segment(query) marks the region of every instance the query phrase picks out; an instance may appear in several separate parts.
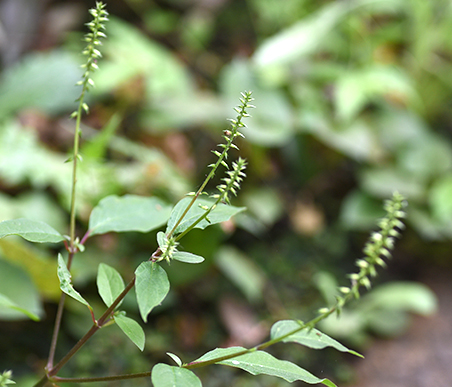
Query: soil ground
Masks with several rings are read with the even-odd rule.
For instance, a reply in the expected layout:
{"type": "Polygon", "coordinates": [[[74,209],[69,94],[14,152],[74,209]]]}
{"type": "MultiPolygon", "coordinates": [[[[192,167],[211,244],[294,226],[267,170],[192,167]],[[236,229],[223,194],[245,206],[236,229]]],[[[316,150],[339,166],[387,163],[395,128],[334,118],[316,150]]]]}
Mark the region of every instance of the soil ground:
{"type": "Polygon", "coordinates": [[[366,360],[356,364],[356,382],[351,387],[433,387],[452,386],[452,273],[444,273],[440,274],[436,273],[422,281],[436,293],[439,301],[439,310],[435,315],[428,317],[415,316],[412,325],[406,334],[394,340],[382,340],[376,341],[365,354],[366,360]]]}

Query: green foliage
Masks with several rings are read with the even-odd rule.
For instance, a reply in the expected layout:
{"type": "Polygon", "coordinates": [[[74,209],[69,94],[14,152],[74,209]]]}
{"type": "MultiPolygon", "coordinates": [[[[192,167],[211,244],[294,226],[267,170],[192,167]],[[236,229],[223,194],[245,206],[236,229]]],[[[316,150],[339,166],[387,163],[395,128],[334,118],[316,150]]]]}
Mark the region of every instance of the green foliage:
{"type": "Polygon", "coordinates": [[[63,258],[60,253],[58,256],[58,277],[60,281],[60,287],[63,292],[71,297],[77,301],[87,306],[91,311],[91,308],[89,304],[73,287],[71,279],[71,275],[63,258]]]}
{"type": "Polygon", "coordinates": [[[208,218],[205,218],[198,222],[196,221],[206,212],[206,208],[211,208],[215,201],[212,199],[199,198],[192,204],[190,209],[185,213],[184,220],[178,224],[177,223],[180,218],[192,201],[192,197],[187,197],[179,201],[173,209],[169,218],[166,231],[167,233],[173,229],[177,225],[173,232],[176,234],[180,234],[191,228],[195,228],[204,229],[211,225],[223,222],[228,220],[233,216],[245,210],[245,207],[236,207],[220,203],[209,213],[208,218]]]}
{"type": "Polygon", "coordinates": [[[97,278],[97,285],[99,294],[107,307],[111,306],[114,301],[121,293],[125,288],[123,279],[117,270],[107,264],[101,263],[99,266],[97,278]]]}
{"type": "Polygon", "coordinates": [[[16,384],[12,379],[10,379],[12,376],[12,371],[8,370],[10,371],[4,371],[0,376],[0,386],[3,387],[7,385],[16,384]]]}
{"type": "Polygon", "coordinates": [[[110,196],[101,200],[91,213],[89,223],[89,231],[90,235],[104,234],[110,232],[124,232],[131,231],[148,232],[154,229],[158,228],[166,223],[172,207],[156,197],[142,197],[131,195],[126,195],[122,197],[110,196]]]}
{"type": "Polygon", "coordinates": [[[218,348],[207,353],[190,364],[195,364],[201,362],[209,362],[215,360],[215,364],[219,364],[242,369],[254,375],[262,374],[279,377],[289,382],[293,382],[299,380],[311,384],[324,384],[327,386],[332,387],[336,385],[327,379],[320,379],[311,374],[307,371],[290,362],[280,360],[265,352],[261,351],[256,351],[248,352],[245,348],[239,347],[232,347],[228,348],[218,348]]]}
{"type": "Polygon", "coordinates": [[[139,324],[134,320],[126,316],[124,312],[119,312],[115,314],[114,319],[115,322],[118,326],[135,345],[142,351],[143,351],[145,343],[145,334],[143,330],[139,324]]]}
{"type": "Polygon", "coordinates": [[[27,275],[16,266],[0,259],[0,314],[1,318],[6,320],[11,319],[22,319],[28,317],[37,322],[43,314],[42,306],[41,305],[39,295],[33,283],[27,275]],[[22,289],[21,293],[16,291],[17,288],[22,289]]]}
{"type": "Polygon", "coordinates": [[[153,367],[152,372],[152,382],[155,387],[201,387],[202,385],[200,380],[194,373],[189,370],[183,368],[171,366],[164,364],[158,364],[153,367]]]}
{"type": "Polygon", "coordinates": [[[328,347],[332,347],[341,352],[348,352],[361,357],[363,356],[347,348],[337,341],[315,329],[300,331],[294,334],[289,333],[300,327],[304,323],[290,320],[282,320],[284,321],[279,321],[272,326],[271,331],[271,338],[274,339],[282,338],[282,342],[293,342],[315,349],[322,349],[328,347]]]}
{"type": "Polygon", "coordinates": [[[17,235],[31,242],[46,243],[55,243],[63,241],[64,237],[58,232],[44,222],[36,221],[25,219],[16,219],[14,220],[7,220],[0,223],[0,238],[11,235],[17,235]]]}
{"type": "Polygon", "coordinates": [[[139,310],[142,318],[144,322],[147,322],[147,318],[152,309],[161,303],[169,292],[170,286],[167,275],[163,268],[158,263],[146,261],[140,264],[140,266],[135,270],[136,280],[136,293],[139,310]]]}
{"type": "MultiPolygon", "coordinates": [[[[373,233],[364,250],[364,257],[356,261],[358,271],[349,275],[351,283],[330,295],[328,304],[310,321],[283,320],[274,324],[268,341],[250,348],[238,347],[214,349],[193,362],[183,363],[177,355],[167,352],[178,367],[158,363],[150,372],[81,380],[57,376],[62,368],[99,329],[114,324],[142,351],[146,348],[145,330],[119,306],[133,316],[134,303],[125,297],[130,291],[135,290],[139,314],[145,323],[170,292],[171,270],[185,270],[171,261],[206,265],[213,262],[251,302],[260,303],[268,276],[248,255],[231,246],[222,247],[211,257],[180,250],[194,233],[216,224],[239,225],[258,236],[283,216],[283,183],[266,187],[264,194],[258,190],[245,196],[254,216],[243,215],[245,207],[229,205],[241,188],[247,163],[243,158],[229,162],[230,153],[239,150],[237,141],[246,135],[250,142],[244,152],[249,156],[253,177],[259,180],[283,170],[268,160],[265,147],[283,147],[280,162],[299,155],[299,136],[312,137],[354,160],[365,162],[358,177],[358,188],[349,195],[342,208],[342,220],[349,227],[366,227],[381,213],[378,198],[400,191],[418,203],[418,213],[425,215],[424,205],[427,196],[431,206],[427,212],[437,218],[429,231],[431,236],[446,233],[450,210],[449,148],[421,122],[417,127],[411,111],[418,111],[423,103],[415,75],[398,66],[370,63],[363,54],[338,52],[350,34],[343,24],[362,19],[361,10],[373,15],[390,14],[406,7],[403,2],[383,0],[359,0],[347,3],[327,2],[322,6],[306,1],[314,11],[308,17],[295,0],[286,2],[292,10],[281,19],[295,24],[263,40],[251,59],[235,58],[218,73],[218,96],[198,89],[186,66],[171,52],[139,30],[114,17],[110,20],[111,35],[100,53],[107,15],[104,4],[96,3],[85,41],[82,89],[75,113],[74,150],[70,159],[73,173],[70,200],[68,196],[67,168],[53,167],[63,159],[47,149],[41,149],[34,134],[19,135],[22,128],[17,122],[5,123],[0,134],[2,149],[14,166],[13,171],[0,167],[8,182],[29,182],[42,188],[53,187],[71,206],[69,239],[45,223],[29,219],[6,220],[0,224],[0,238],[15,235],[32,242],[66,243],[67,261],[58,253],[58,275],[61,291],[89,308],[91,328],[59,362],[54,361],[64,299],[60,303],[45,374],[35,385],[118,380],[150,376],[155,387],[178,386],[201,387],[201,382],[191,369],[216,364],[239,368],[253,375],[264,374],[285,380],[336,386],[331,380],[319,378],[291,362],[278,359],[264,350],[274,344],[291,342],[315,349],[330,348],[361,356],[314,327],[319,323],[327,329],[333,315],[345,317],[351,313],[346,304],[353,300],[367,307],[367,325],[384,320],[383,310],[430,313],[435,309],[432,294],[410,285],[396,286],[360,298],[361,287],[370,288],[378,267],[385,267],[403,224],[405,197],[397,193],[384,206],[386,214],[379,223],[380,231],[373,233]],[[137,122],[151,132],[173,131],[175,125],[187,127],[223,116],[223,106],[245,87],[253,89],[260,106],[249,128],[244,122],[252,106],[252,92],[243,92],[230,127],[223,131],[223,141],[213,153],[216,158],[200,188],[172,205],[185,190],[189,180],[179,176],[165,155],[116,135],[126,114],[116,113],[98,135],[85,134],[88,143],[80,144],[82,111],[89,112],[85,92],[92,91],[95,97],[134,93],[134,81],[144,88],[138,98],[145,107],[137,116],[137,122]],[[146,232],[156,231],[156,251],[136,254],[132,260],[117,262],[121,272],[103,262],[98,264],[107,254],[97,255],[95,242],[111,242],[111,250],[129,257],[135,253],[131,246],[124,248],[125,243],[146,239],[118,239],[105,233],[146,232]],[[107,309],[96,319],[97,306],[90,297],[85,298],[73,287],[71,269],[82,260],[85,246],[97,261],[97,290],[107,309]],[[79,181],[76,171],[93,176],[94,186],[79,181]],[[88,223],[85,235],[77,238],[76,216],[82,225],[88,223]],[[110,160],[110,153],[118,152],[127,162],[121,164],[110,160]],[[127,191],[131,180],[139,195],[113,195],[127,191]],[[407,110],[395,107],[391,99],[401,99],[407,110]],[[22,153],[14,159],[8,148],[17,148],[17,143],[22,153]],[[206,192],[212,179],[217,183],[215,193],[206,192]],[[102,71],[93,75],[103,54],[102,71]],[[132,277],[125,286],[122,276],[123,272],[132,277]],[[383,113],[375,118],[372,111],[374,106],[383,113]],[[243,216],[234,224],[229,220],[235,215],[243,216]],[[399,124],[406,131],[392,132],[399,124]],[[333,94],[328,96],[330,84],[335,86],[333,94]],[[131,262],[139,264],[134,273],[131,262]],[[82,163],[79,147],[85,157],[82,163]]],[[[23,101],[13,99],[0,113],[6,117],[24,106],[38,106],[49,112],[68,108],[66,100],[37,103],[32,96],[36,87],[43,87],[22,67],[18,67],[11,83],[24,73],[32,84],[23,101]]],[[[34,288],[27,289],[33,304],[14,298],[0,287],[0,307],[37,320],[42,312],[34,288]]],[[[212,24],[205,18],[202,30],[188,27],[196,36],[185,35],[185,44],[195,51],[208,42],[212,24]]],[[[249,1],[250,5],[267,21],[270,32],[276,24],[270,1],[249,1]]],[[[296,161],[294,186],[313,180],[309,163],[296,161]]],[[[184,147],[180,146],[174,158],[184,155],[184,147]]],[[[427,230],[426,222],[416,221],[421,229],[427,230]]],[[[36,60],[35,65],[48,66],[48,62],[36,60]]],[[[4,384],[9,384],[9,375],[5,374],[4,384]]]]}

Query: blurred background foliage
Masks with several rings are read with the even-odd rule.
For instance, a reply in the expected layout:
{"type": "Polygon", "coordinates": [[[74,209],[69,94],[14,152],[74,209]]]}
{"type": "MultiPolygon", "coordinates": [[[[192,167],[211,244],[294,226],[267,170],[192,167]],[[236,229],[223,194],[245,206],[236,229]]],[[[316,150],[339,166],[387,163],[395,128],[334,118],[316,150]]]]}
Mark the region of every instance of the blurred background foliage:
{"type": "MultiPolygon", "coordinates": [[[[144,371],[157,361],[167,361],[164,351],[179,353],[185,361],[219,345],[252,345],[264,339],[272,322],[285,317],[308,319],[315,309],[334,299],[336,282],[344,283],[343,275],[351,271],[369,231],[382,212],[381,202],[397,189],[409,199],[408,227],[388,271],[377,281],[388,282],[352,306],[340,321],[327,321],[322,328],[362,349],[369,343],[369,332],[392,337],[407,328],[407,312],[430,314],[437,308],[434,296],[424,284],[409,282],[451,268],[450,241],[452,234],[452,6],[449,0],[128,0],[109,0],[106,5],[111,15],[99,70],[94,76],[96,87],[90,95],[91,114],[84,119],[81,171],[78,182],[78,233],[83,236],[91,209],[108,194],[156,195],[172,204],[197,186],[205,174],[207,165],[241,91],[253,89],[256,107],[245,131],[246,140],[240,144],[241,154],[249,160],[248,176],[234,204],[248,206],[248,211],[223,226],[193,231],[182,243],[185,249],[206,257],[206,262],[197,266],[175,262],[167,268],[173,291],[146,327],[148,338],[144,355],[138,354],[115,327],[103,330],[69,366],[66,374],[85,376],[144,371]]],[[[44,221],[63,232],[67,232],[71,164],[64,163],[71,151],[74,122],[68,119],[80,91],[74,85],[81,77],[83,23],[87,21],[92,1],[4,0],[0,4],[0,50],[2,58],[0,92],[0,220],[25,217],[44,221]]],[[[42,316],[43,323],[28,322],[19,312],[0,310],[2,367],[13,368],[23,383],[45,364],[58,294],[55,249],[9,238],[0,240],[0,293],[42,316]]],[[[103,261],[119,269],[126,279],[157,247],[154,234],[119,234],[94,237],[74,262],[74,283],[94,305],[101,307],[93,284],[98,264],[103,261]]],[[[274,351],[312,370],[327,370],[345,382],[350,376],[349,370],[333,352],[315,354],[287,346],[274,351]]],[[[210,386],[283,386],[287,383],[214,368],[199,371],[210,386]]],[[[68,300],[61,345],[61,355],[90,326],[84,309],[68,300]]],[[[151,383],[143,380],[116,385],[139,386],[151,383]]],[[[133,297],[126,299],[132,316],[135,310],[133,297]]]]}

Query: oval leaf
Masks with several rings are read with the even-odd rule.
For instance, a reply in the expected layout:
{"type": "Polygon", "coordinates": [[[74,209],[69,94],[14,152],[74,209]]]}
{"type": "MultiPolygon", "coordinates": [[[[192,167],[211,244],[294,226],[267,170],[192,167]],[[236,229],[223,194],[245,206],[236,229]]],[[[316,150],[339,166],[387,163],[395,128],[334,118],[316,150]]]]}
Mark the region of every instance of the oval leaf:
{"type": "Polygon", "coordinates": [[[134,320],[124,315],[124,311],[114,316],[114,320],[118,326],[137,347],[142,351],[143,351],[145,343],[145,335],[143,330],[141,326],[134,320]]]}
{"type": "MultiPolygon", "coordinates": [[[[298,380],[311,384],[317,384],[321,383],[331,387],[336,387],[334,383],[327,379],[320,379],[298,366],[288,361],[279,360],[266,352],[262,351],[254,351],[229,359],[220,361],[216,363],[242,369],[254,375],[263,374],[279,377],[291,383],[298,380]]],[[[247,349],[240,347],[231,347],[229,348],[218,348],[207,353],[195,361],[196,362],[212,360],[237,353],[247,349]]]]}
{"type": "MultiPolygon", "coordinates": [[[[363,358],[363,356],[356,352],[347,348],[337,341],[316,329],[310,329],[307,328],[290,335],[282,340],[282,342],[293,342],[315,349],[322,349],[326,347],[332,347],[341,352],[347,352],[363,358]]],[[[274,324],[271,329],[271,338],[276,339],[300,328],[300,323],[292,320],[282,320],[274,324]]]]}
{"type": "MultiPolygon", "coordinates": [[[[195,226],[195,228],[205,229],[208,226],[229,220],[233,216],[240,212],[244,211],[246,207],[236,207],[220,203],[209,215],[208,219],[204,219],[195,226]]],[[[205,212],[206,210],[200,207],[201,206],[211,207],[213,205],[214,201],[210,199],[198,198],[185,216],[181,223],[177,227],[174,233],[178,234],[183,232],[196,222],[205,212]]],[[[188,206],[192,199],[191,197],[185,197],[176,204],[171,213],[167,226],[166,233],[173,229],[173,228],[188,206]]]]}
{"type": "Polygon", "coordinates": [[[58,277],[60,281],[60,288],[63,292],[76,300],[81,303],[87,306],[91,309],[89,304],[73,287],[71,281],[71,275],[61,254],[58,254],[58,277]]]}
{"type": "Polygon", "coordinates": [[[194,264],[203,262],[204,258],[201,256],[193,254],[188,252],[183,252],[177,251],[173,254],[172,258],[181,262],[194,264]]]}
{"type": "Polygon", "coordinates": [[[121,293],[124,289],[124,284],[123,280],[121,276],[115,269],[108,265],[101,263],[99,266],[97,278],[97,285],[99,293],[101,297],[108,308],[121,293]]]}
{"type": "Polygon", "coordinates": [[[145,197],[133,195],[126,195],[122,197],[114,195],[103,198],[93,210],[90,216],[89,225],[90,235],[104,234],[110,232],[125,232],[129,231],[148,232],[165,224],[171,212],[171,206],[159,199],[154,197],[145,197]]]}
{"type": "Polygon", "coordinates": [[[201,381],[199,379],[193,372],[187,369],[168,365],[159,363],[153,367],[152,372],[151,379],[154,387],[202,387],[201,381]]]}
{"type": "Polygon", "coordinates": [[[146,261],[141,264],[135,271],[136,278],[135,287],[137,300],[140,312],[144,322],[147,322],[147,317],[154,307],[160,304],[168,294],[170,286],[167,275],[164,269],[154,262],[146,261]]]}
{"type": "Polygon", "coordinates": [[[46,243],[55,243],[63,241],[65,238],[60,233],[44,222],[21,218],[20,219],[8,220],[0,222],[0,238],[2,238],[11,235],[17,235],[31,242],[46,243]]]}

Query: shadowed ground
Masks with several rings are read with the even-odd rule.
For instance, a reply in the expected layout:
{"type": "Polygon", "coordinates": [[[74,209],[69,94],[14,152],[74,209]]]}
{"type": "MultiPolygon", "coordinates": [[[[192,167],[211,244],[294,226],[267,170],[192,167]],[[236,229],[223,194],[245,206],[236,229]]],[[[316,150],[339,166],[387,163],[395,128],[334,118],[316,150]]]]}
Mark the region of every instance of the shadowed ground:
{"type": "Polygon", "coordinates": [[[376,341],[365,355],[365,361],[356,363],[357,381],[351,387],[425,387],[448,386],[452,385],[452,281],[449,275],[440,275],[436,274],[424,281],[437,294],[439,301],[439,310],[437,314],[429,318],[421,317],[414,318],[412,326],[406,334],[394,340],[376,341]]]}

